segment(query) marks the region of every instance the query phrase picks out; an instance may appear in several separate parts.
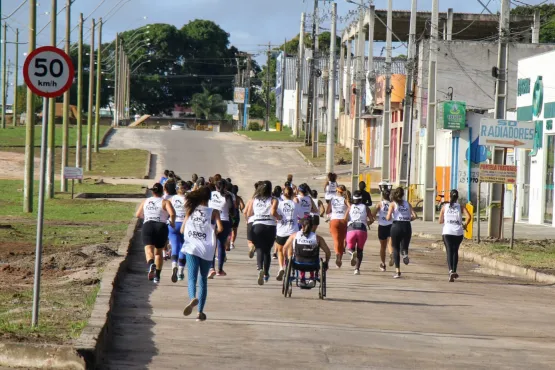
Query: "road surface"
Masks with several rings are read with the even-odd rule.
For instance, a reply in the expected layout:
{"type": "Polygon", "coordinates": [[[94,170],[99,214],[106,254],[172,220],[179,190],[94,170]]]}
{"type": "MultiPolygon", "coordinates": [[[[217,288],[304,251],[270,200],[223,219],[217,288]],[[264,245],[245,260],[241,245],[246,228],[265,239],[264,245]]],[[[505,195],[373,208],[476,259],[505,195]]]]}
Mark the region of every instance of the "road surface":
{"type": "MultiPolygon", "coordinates": [[[[241,226],[237,248],[229,254],[226,270],[229,276],[210,280],[206,312],[208,321],[201,323],[195,321],[195,315],[184,317],[182,311],[188,300],[185,282],[171,283],[168,267],[163,271],[161,285],[155,286],[147,281],[144,254],[139,243],[132,250],[130,270],[118,292],[116,311],[114,315],[114,343],[106,355],[103,368],[114,369],[420,369],[553,369],[555,362],[555,325],[552,305],[555,300],[553,287],[536,285],[514,279],[482,275],[476,272],[476,266],[461,261],[459,271],[461,278],[455,283],[448,283],[444,253],[428,248],[429,241],[419,240],[412,244],[410,265],[402,267],[403,279],[393,280],[391,271],[380,273],[376,228],[371,229],[360,276],[354,276],[350,267],[330,270],[328,276],[328,299],[320,302],[317,290],[301,291],[296,287],[290,300],[281,296],[281,285],[274,277],[277,270],[274,264],[271,270],[272,278],[266,286],[258,286],[255,260],[248,260],[244,226],[241,226]]],[[[113,138],[113,143],[132,142],[141,148],[144,143],[158,152],[160,166],[174,170],[185,178],[194,173],[207,176],[217,173],[228,175],[242,187],[243,196],[250,195],[253,183],[261,178],[282,182],[288,172],[296,174],[295,183],[310,180],[315,170],[305,165],[288,145],[247,141],[232,134],[180,131],[120,130],[113,138]]],[[[325,223],[321,228],[323,237],[330,240],[325,223]]]]}

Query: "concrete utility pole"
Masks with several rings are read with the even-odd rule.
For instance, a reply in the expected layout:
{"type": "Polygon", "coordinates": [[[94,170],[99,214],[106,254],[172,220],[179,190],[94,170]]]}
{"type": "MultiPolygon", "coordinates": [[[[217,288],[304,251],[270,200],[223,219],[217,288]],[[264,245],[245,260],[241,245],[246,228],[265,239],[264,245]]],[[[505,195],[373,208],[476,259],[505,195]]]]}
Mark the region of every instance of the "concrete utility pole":
{"type": "Polygon", "coordinates": [[[251,88],[251,76],[252,60],[252,56],[251,54],[247,54],[248,57],[247,62],[246,76],[245,77],[246,83],[245,87],[246,87],[245,97],[244,112],[243,111],[244,116],[245,128],[248,124],[249,116],[249,109],[248,105],[250,101],[251,93],[252,95],[251,88]]]}
{"type": "Polygon", "coordinates": [[[78,86],[77,99],[77,128],[76,151],[76,167],[82,168],[82,118],[83,108],[82,104],[83,98],[83,75],[84,71],[83,64],[83,13],[80,13],[79,22],[78,54],[78,77],[77,82],[78,86]]]}
{"type": "Polygon", "coordinates": [[[436,120],[436,85],[437,63],[437,42],[438,38],[439,0],[433,0],[432,5],[432,16],[431,31],[429,43],[429,68],[428,91],[426,134],[426,147],[425,166],[424,185],[425,191],[423,205],[423,221],[434,221],[435,217],[435,210],[434,206],[436,190],[435,172],[436,120]]]}
{"type": "Polygon", "coordinates": [[[268,43],[267,59],[266,88],[266,112],[265,131],[269,131],[270,109],[270,75],[271,71],[270,67],[271,57],[271,43],[268,43]]]}
{"type": "Polygon", "coordinates": [[[96,87],[96,103],[95,116],[94,149],[95,153],[99,153],[99,126],[100,116],[101,100],[101,96],[102,66],[101,68],[102,60],[102,19],[100,17],[98,27],[98,41],[97,60],[97,64],[96,68],[97,72],[96,74],[97,78],[96,87]]]}
{"type": "MultiPolygon", "coordinates": [[[[70,88],[63,94],[63,124],[62,147],[61,181],[61,192],[68,192],[68,180],[64,178],[65,173],[65,169],[68,165],[69,159],[69,122],[70,94],[70,88]]],[[[68,55],[70,54],[71,24],[71,0],[66,0],[66,18],[65,41],[65,51],[68,55]]]]}
{"type": "MultiPolygon", "coordinates": [[[[510,22],[510,0],[502,0],[501,4],[500,19],[499,47],[497,69],[495,116],[496,119],[506,119],[508,84],[509,40],[510,34],[509,24],[510,22]]],[[[504,194],[505,186],[502,184],[491,184],[490,189],[490,211],[488,219],[488,233],[489,237],[499,239],[503,237],[503,218],[504,194]]],[[[506,149],[502,148],[493,147],[493,164],[505,164],[506,158],[506,149]]]]}
{"type": "Polygon", "coordinates": [[[405,90],[405,95],[403,111],[403,120],[402,143],[400,159],[401,159],[400,174],[400,185],[405,188],[409,186],[409,167],[411,151],[410,144],[411,140],[412,108],[414,94],[413,90],[414,84],[414,73],[416,61],[416,30],[417,8],[417,0],[412,0],[411,11],[408,52],[407,61],[407,76],[405,90]]]}
{"type": "MultiPolygon", "coordinates": [[[[25,162],[24,192],[23,211],[30,214],[33,210],[34,171],[34,137],[35,115],[34,95],[28,87],[27,92],[26,115],[26,139],[25,162]]],[[[29,0],[29,23],[28,52],[29,54],[36,49],[36,0],[29,0]]]]}
{"type": "Polygon", "coordinates": [[[7,52],[6,48],[7,42],[7,22],[4,22],[3,29],[2,62],[2,110],[1,114],[2,124],[2,128],[6,129],[6,110],[7,88],[7,52]]]}
{"type": "Polygon", "coordinates": [[[87,136],[86,167],[86,171],[91,171],[92,167],[92,134],[93,136],[92,128],[93,124],[94,104],[93,100],[94,84],[94,78],[95,68],[94,61],[95,27],[95,21],[96,20],[92,19],[91,26],[91,41],[90,45],[89,74],[89,88],[88,103],[87,136]]]}
{"type": "MultiPolygon", "coordinates": [[[[55,191],[54,187],[55,181],[55,132],[56,102],[56,98],[49,98],[48,101],[49,106],[48,113],[49,111],[48,122],[48,133],[47,164],[46,199],[53,199],[55,196],[55,191]]],[[[57,43],[57,0],[51,0],[51,18],[50,22],[51,32],[51,38],[50,42],[53,47],[56,47],[57,43]]]]}
{"type": "Polygon", "coordinates": [[[309,130],[309,124],[312,120],[314,109],[314,83],[315,69],[316,47],[316,41],[317,22],[316,20],[318,16],[318,0],[314,0],[314,7],[312,27],[312,44],[311,49],[312,55],[309,64],[309,86],[308,93],[307,112],[306,121],[307,125],[305,139],[305,145],[310,145],[313,139],[309,130]]]}
{"type": "Polygon", "coordinates": [[[539,44],[540,30],[541,25],[540,20],[540,9],[536,9],[534,12],[534,20],[532,30],[532,43],[534,44],[539,44]]]}
{"type": "Polygon", "coordinates": [[[362,5],[359,10],[358,35],[356,40],[357,42],[355,46],[356,52],[356,65],[355,80],[358,79],[356,83],[355,110],[356,115],[353,128],[352,169],[351,192],[355,192],[358,188],[360,169],[360,150],[359,145],[360,127],[362,122],[363,102],[363,97],[365,78],[364,73],[365,51],[364,18],[365,11],[362,5]]]}
{"type": "Polygon", "coordinates": [[[351,115],[351,108],[352,82],[352,74],[353,70],[352,65],[352,41],[350,38],[347,42],[347,67],[346,65],[347,70],[346,74],[347,84],[347,94],[345,106],[345,111],[347,115],[351,115]]]}
{"type": "Polygon", "coordinates": [[[295,122],[293,130],[295,136],[299,139],[302,125],[302,112],[303,90],[303,82],[304,48],[305,26],[305,13],[301,13],[301,21],[299,41],[298,62],[297,66],[296,83],[296,111],[295,122]]]}
{"type": "MultiPolygon", "coordinates": [[[[335,117],[336,75],[336,45],[337,23],[337,5],[334,1],[332,5],[331,36],[330,39],[330,53],[328,89],[327,116],[327,127],[326,160],[326,174],[334,171],[335,134],[335,117]]],[[[342,54],[344,49],[341,46],[340,50],[342,54]]]]}
{"type": "Polygon", "coordinates": [[[385,91],[385,98],[383,116],[383,132],[382,134],[384,151],[383,149],[382,168],[382,181],[386,182],[390,182],[390,134],[391,112],[391,98],[392,88],[391,84],[392,66],[392,29],[393,25],[392,18],[392,0],[388,0],[387,22],[386,45],[386,59],[385,66],[386,70],[385,91]]]}
{"type": "Polygon", "coordinates": [[[312,116],[312,157],[317,159],[318,155],[319,135],[318,119],[319,103],[319,98],[318,73],[320,66],[319,43],[319,25],[318,12],[315,13],[314,21],[316,25],[316,32],[314,40],[313,39],[315,45],[313,57],[315,65],[315,71],[313,75],[312,74],[314,90],[312,116]]]}
{"type": "Polygon", "coordinates": [[[14,103],[12,108],[13,112],[13,120],[12,124],[15,128],[17,125],[17,101],[18,93],[17,89],[18,85],[19,57],[19,29],[16,29],[15,44],[15,61],[14,84],[14,97],[13,99],[14,103]]]}
{"type": "Polygon", "coordinates": [[[339,73],[338,77],[339,83],[339,110],[344,112],[345,106],[345,102],[344,95],[345,91],[343,85],[345,78],[345,47],[341,38],[339,49],[340,56],[339,63],[339,73]]]}
{"type": "Polygon", "coordinates": [[[113,126],[116,127],[118,126],[117,111],[117,96],[118,92],[119,74],[119,43],[120,45],[119,38],[119,32],[116,36],[115,44],[114,59],[114,85],[113,106],[114,110],[113,115],[113,126]]]}
{"type": "Polygon", "coordinates": [[[281,77],[282,75],[281,82],[281,103],[280,116],[281,114],[280,121],[281,119],[280,131],[283,131],[284,122],[285,118],[285,103],[284,105],[285,95],[286,73],[287,71],[286,66],[287,62],[286,51],[286,47],[287,39],[285,39],[283,46],[282,68],[281,77]]]}

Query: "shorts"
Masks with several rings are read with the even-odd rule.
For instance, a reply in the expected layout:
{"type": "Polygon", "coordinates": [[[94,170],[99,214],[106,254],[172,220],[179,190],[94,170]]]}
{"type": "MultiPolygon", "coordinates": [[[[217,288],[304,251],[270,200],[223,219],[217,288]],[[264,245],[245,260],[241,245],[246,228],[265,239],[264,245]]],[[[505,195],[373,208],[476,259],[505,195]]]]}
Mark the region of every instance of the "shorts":
{"type": "Polygon", "coordinates": [[[143,224],[141,233],[144,246],[145,245],[154,245],[158,249],[165,248],[168,240],[168,226],[166,223],[158,222],[147,222],[143,224]]]}
{"type": "Polygon", "coordinates": [[[391,229],[392,225],[389,225],[385,226],[379,225],[378,228],[378,239],[381,240],[386,240],[391,237],[391,229]]]}
{"type": "Polygon", "coordinates": [[[253,238],[252,240],[252,230],[253,224],[252,222],[247,224],[247,240],[252,242],[253,238]]]}
{"type": "Polygon", "coordinates": [[[235,229],[239,227],[240,221],[240,216],[238,215],[232,218],[232,228],[235,229]]]}
{"type": "Polygon", "coordinates": [[[285,237],[277,236],[276,237],[276,244],[283,246],[284,246],[289,238],[289,236],[283,236],[285,237]]]}

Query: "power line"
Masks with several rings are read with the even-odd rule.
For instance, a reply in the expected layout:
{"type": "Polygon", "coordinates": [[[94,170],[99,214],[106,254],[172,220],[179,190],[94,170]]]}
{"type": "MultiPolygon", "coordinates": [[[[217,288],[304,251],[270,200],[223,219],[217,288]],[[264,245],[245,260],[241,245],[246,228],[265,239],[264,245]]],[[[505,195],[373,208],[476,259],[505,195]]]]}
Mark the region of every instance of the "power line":
{"type": "Polygon", "coordinates": [[[4,20],[11,18],[15,13],[16,13],[26,4],[28,0],[24,0],[12,13],[7,16],[1,19],[4,20]]]}

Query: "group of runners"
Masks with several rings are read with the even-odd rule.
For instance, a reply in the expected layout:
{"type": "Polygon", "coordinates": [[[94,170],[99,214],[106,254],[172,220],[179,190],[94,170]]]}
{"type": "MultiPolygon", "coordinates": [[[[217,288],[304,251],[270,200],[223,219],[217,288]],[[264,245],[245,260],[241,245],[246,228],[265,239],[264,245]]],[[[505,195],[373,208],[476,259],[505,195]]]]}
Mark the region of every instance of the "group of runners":
{"type": "MultiPolygon", "coordinates": [[[[206,320],[204,310],[207,294],[207,280],[228,275],[224,270],[228,251],[234,249],[241,215],[246,217],[249,257],[257,260],[257,283],[262,286],[269,281],[272,259],[277,259],[279,269],[275,279],[283,281],[287,261],[299,250],[309,251],[308,255],[318,256],[319,250],[325,253],[324,268],[328,268],[332,253],[326,242],[318,233],[321,218],[328,224],[333,241],[336,268],[342,268],[344,255],[348,254],[355,275],[359,276],[370,225],[377,221],[380,246],[380,270],[386,272],[386,253],[389,252],[389,267],[395,266],[394,278],[401,278],[400,263],[409,264],[409,246],[412,234],[411,222],[417,217],[410,203],[404,200],[404,188],[393,189],[389,184],[380,183],[381,200],[372,208],[372,200],[364,182],[359,183],[359,189],[351,194],[344,185],[337,184],[337,174],[329,173],[323,188],[325,203],[318,199],[318,193],[306,184],[294,185],[293,176],[289,174],[283,186],[274,186],[267,180],[255,183],[253,196],[246,202],[238,195],[239,189],[230,178],[225,179],[218,174],[207,179],[193,175],[191,181],[184,181],[171,171],[166,171],[160,181],[151,188],[152,196],[142,202],[136,216],[144,219],[142,230],[149,280],[159,284],[164,258],[164,251],[169,240],[172,269],[171,282],[185,280],[185,266],[188,271],[188,292],[191,300],[184,310],[184,315],[190,315],[198,305],[198,321],[206,320]],[[200,291],[197,298],[197,282],[200,291]]],[[[444,238],[448,256],[449,282],[457,278],[458,251],[466,225],[462,221],[462,215],[469,216],[457,203],[458,193],[453,189],[450,202],[441,210],[440,222],[444,223],[444,238]]],[[[316,284],[314,271],[308,276],[300,271],[300,286],[310,288],[316,284]]]]}

